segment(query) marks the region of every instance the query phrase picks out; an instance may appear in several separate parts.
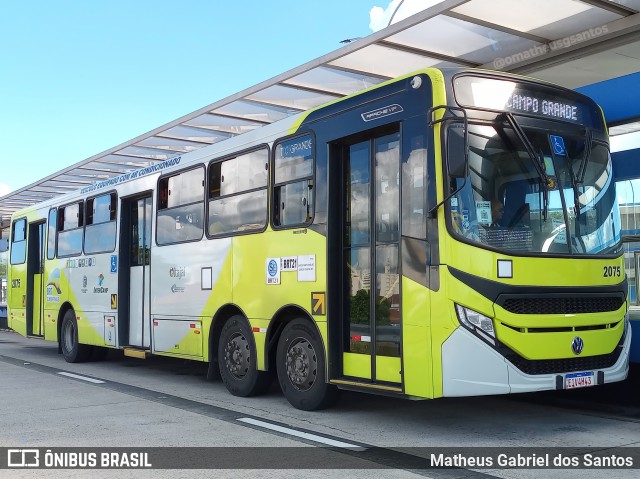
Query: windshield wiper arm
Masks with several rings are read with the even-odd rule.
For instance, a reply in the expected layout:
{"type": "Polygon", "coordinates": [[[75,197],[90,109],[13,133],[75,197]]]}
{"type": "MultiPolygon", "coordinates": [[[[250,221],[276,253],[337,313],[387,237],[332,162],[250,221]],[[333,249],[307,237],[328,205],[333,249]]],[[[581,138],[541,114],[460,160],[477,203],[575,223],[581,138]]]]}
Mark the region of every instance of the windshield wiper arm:
{"type": "Polygon", "coordinates": [[[585,147],[583,157],[579,168],[576,177],[576,184],[584,184],[584,178],[586,173],[586,169],[588,165],[590,159],[592,147],[592,132],[590,128],[585,128],[585,147]]]}
{"type": "Polygon", "coordinates": [[[576,230],[576,237],[580,239],[580,202],[579,198],[580,198],[579,186],[584,184],[584,179],[589,160],[590,160],[592,145],[592,134],[591,129],[585,127],[585,143],[584,152],[577,172],[574,172],[570,159],[567,157],[567,164],[571,178],[573,191],[574,191],[574,206],[576,222],[575,224],[576,230]]]}
{"type": "Polygon", "coordinates": [[[507,122],[524,146],[529,156],[533,163],[537,173],[542,183],[544,190],[544,205],[542,215],[545,222],[547,218],[548,208],[548,180],[546,172],[543,166],[543,156],[538,156],[535,151],[533,146],[526,134],[516,120],[513,114],[509,112],[502,113],[503,114],[507,122]]]}
{"type": "Polygon", "coordinates": [[[581,183],[579,178],[580,172],[582,168],[582,163],[576,175],[571,164],[571,159],[567,157],[566,160],[567,166],[571,180],[572,187],[574,195],[574,206],[576,221],[576,229],[579,234],[579,222],[578,220],[580,216],[580,204],[579,199],[580,195],[578,187],[581,183]]]}

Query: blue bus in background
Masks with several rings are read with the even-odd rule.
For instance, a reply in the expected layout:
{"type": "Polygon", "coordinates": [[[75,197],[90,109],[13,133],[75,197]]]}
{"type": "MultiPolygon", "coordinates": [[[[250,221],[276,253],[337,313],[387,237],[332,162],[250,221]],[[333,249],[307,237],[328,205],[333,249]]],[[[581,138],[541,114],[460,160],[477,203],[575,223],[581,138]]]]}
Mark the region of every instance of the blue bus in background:
{"type": "Polygon", "coordinates": [[[629,234],[629,231],[623,231],[623,237],[625,256],[625,267],[627,276],[629,295],[629,317],[632,330],[632,339],[630,355],[630,363],[640,363],[640,302],[638,296],[640,277],[640,231],[636,234],[629,234]]]}
{"type": "Polygon", "coordinates": [[[628,179],[616,181],[616,188],[622,224],[621,228],[624,246],[625,266],[628,284],[629,304],[629,316],[632,329],[632,340],[630,358],[630,363],[640,363],[640,299],[638,295],[640,283],[640,179],[628,179]]]}

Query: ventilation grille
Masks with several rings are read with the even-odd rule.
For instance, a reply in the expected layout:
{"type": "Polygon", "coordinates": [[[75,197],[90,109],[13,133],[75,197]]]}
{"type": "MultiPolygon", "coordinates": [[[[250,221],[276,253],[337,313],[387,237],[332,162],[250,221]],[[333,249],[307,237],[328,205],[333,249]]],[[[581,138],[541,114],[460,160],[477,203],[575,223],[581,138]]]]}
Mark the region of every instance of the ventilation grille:
{"type": "Polygon", "coordinates": [[[513,326],[505,323],[499,323],[503,326],[520,333],[549,333],[572,332],[577,332],[599,330],[611,329],[615,328],[619,325],[620,321],[613,323],[570,327],[572,326],[550,327],[530,327],[526,328],[513,326]]]}
{"type": "Polygon", "coordinates": [[[621,296],[585,296],[583,297],[550,297],[528,298],[508,298],[500,305],[506,310],[515,314],[566,314],[593,313],[617,311],[622,305],[624,300],[621,296]]]}
{"type": "Polygon", "coordinates": [[[550,360],[528,360],[514,354],[507,357],[507,359],[523,372],[530,375],[556,374],[563,373],[603,369],[612,367],[618,359],[622,350],[622,347],[616,347],[612,353],[604,355],[550,360]]]}

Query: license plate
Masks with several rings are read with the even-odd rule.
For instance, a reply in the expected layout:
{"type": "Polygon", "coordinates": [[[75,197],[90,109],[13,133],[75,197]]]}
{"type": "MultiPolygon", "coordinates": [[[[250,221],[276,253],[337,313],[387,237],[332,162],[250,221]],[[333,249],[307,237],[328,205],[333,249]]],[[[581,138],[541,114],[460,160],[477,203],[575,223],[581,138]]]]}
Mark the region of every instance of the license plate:
{"type": "Polygon", "coordinates": [[[591,371],[587,372],[582,372],[576,373],[566,374],[564,383],[565,385],[565,389],[572,389],[591,386],[595,385],[594,376],[594,372],[591,371]]]}

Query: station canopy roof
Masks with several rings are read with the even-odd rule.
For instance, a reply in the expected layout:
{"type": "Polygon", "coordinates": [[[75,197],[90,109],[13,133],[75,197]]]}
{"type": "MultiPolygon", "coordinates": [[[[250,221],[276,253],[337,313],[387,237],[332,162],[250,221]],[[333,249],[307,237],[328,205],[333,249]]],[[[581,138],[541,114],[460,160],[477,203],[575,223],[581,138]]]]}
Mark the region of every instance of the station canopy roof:
{"type": "Polygon", "coordinates": [[[432,6],[366,37],[352,40],[341,48],[233,95],[220,100],[124,143],[75,164],[0,198],[0,215],[5,219],[17,209],[133,170],[138,169],[260,127],[288,116],[329,102],[397,76],[426,67],[476,67],[514,72],[539,78],[571,88],[577,88],[640,71],[640,0],[446,0],[438,2],[424,2],[432,6]]]}

